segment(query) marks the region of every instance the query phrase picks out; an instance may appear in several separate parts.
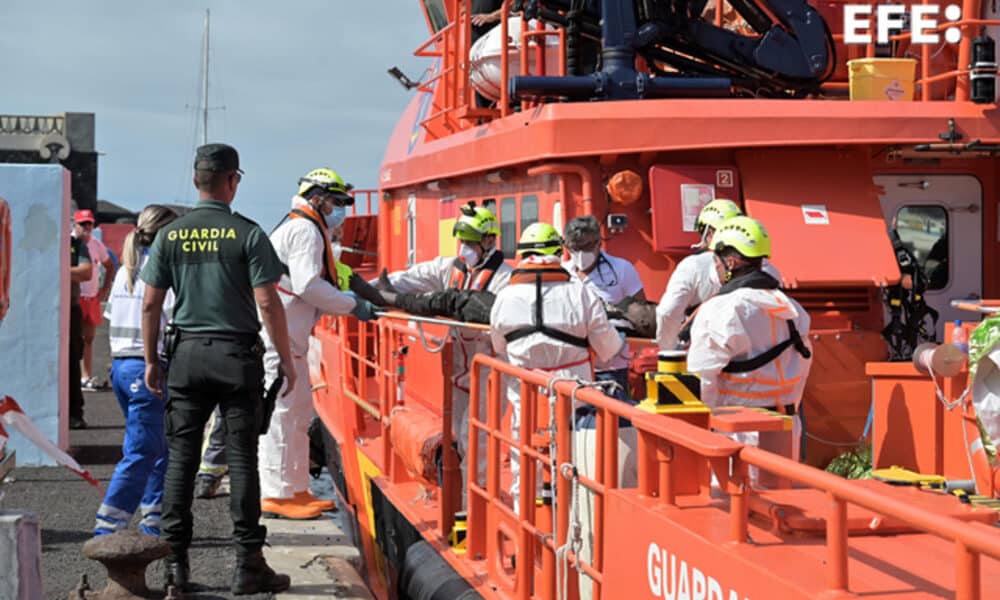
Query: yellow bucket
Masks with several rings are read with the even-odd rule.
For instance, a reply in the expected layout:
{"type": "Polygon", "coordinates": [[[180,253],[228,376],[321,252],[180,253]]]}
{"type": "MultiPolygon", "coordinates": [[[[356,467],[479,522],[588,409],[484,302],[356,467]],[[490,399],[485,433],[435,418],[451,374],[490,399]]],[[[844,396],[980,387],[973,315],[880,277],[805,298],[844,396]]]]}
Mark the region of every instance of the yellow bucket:
{"type": "Polygon", "coordinates": [[[913,101],[916,59],[878,58],[865,58],[848,61],[850,100],[870,100],[913,101]]]}

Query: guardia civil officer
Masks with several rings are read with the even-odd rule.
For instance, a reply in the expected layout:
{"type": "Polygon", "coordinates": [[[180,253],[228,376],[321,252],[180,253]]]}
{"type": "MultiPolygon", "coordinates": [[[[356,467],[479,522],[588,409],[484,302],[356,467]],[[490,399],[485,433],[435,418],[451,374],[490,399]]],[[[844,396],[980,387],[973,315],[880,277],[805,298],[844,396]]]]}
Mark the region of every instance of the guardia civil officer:
{"type": "Polygon", "coordinates": [[[178,332],[176,341],[167,345],[172,358],[166,383],[170,393],[165,422],[169,453],[161,523],[162,537],[172,548],[167,560],[167,573],[182,590],[189,585],[188,549],[192,539],[192,495],[206,421],[218,404],[226,427],[226,443],[232,489],[231,505],[237,560],[232,585],[234,595],[287,590],[291,579],[270,569],[261,552],[267,531],[259,522],[261,512],[257,454],[264,376],[257,306],[292,389],[296,375],[290,355],[285,314],[274,284],[279,280],[283,268],[266,234],[253,222],[229,210],[243,174],[236,149],[224,144],[208,144],[198,148],[194,166],[194,180],[200,199],[194,210],[160,230],[152,247],[151,255],[140,276],[147,285],[143,309],[147,388],[161,394],[165,378],[155,351],[165,291],[172,287],[176,297],[173,322],[178,332]]]}

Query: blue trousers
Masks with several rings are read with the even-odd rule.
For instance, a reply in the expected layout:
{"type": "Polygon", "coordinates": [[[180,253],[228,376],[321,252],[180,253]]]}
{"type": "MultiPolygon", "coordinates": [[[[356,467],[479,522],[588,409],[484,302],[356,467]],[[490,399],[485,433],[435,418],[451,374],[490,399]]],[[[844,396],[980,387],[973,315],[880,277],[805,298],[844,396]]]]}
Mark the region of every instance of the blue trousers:
{"type": "Polygon", "coordinates": [[[165,399],[157,397],[148,390],[144,382],[145,362],[138,358],[113,359],[111,371],[112,388],[126,418],[122,460],[117,465],[96,518],[95,535],[110,533],[126,528],[137,508],[141,508],[140,529],[145,533],[159,536],[165,473],[167,465],[167,449],[164,426],[165,399]]]}

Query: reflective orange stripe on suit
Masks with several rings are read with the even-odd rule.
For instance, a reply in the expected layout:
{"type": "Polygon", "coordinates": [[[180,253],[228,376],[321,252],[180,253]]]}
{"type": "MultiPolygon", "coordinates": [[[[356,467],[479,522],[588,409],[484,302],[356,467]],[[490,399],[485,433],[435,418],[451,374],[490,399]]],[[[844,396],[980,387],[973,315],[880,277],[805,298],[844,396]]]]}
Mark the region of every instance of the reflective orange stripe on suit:
{"type": "MultiPolygon", "coordinates": [[[[719,373],[718,392],[720,397],[727,396],[750,400],[770,400],[772,404],[778,404],[777,400],[784,398],[794,392],[794,388],[801,380],[801,376],[786,378],[781,360],[783,353],[773,361],[778,375],[777,379],[772,379],[760,377],[743,377],[723,372],[719,373]],[[772,388],[751,392],[734,389],[729,386],[738,384],[760,386],[766,388],[772,388]]],[[[778,299],[782,306],[767,310],[768,315],[771,319],[771,346],[776,345],[781,341],[778,337],[779,325],[784,323],[786,319],[775,316],[782,313],[789,307],[784,301],[778,299]]]]}

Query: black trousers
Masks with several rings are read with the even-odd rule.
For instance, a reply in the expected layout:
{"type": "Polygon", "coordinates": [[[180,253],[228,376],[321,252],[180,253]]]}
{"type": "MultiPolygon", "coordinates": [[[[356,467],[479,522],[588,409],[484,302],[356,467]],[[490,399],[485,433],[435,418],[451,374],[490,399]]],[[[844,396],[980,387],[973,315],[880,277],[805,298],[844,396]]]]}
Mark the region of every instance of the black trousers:
{"type": "Polygon", "coordinates": [[[182,336],[171,359],[168,377],[168,398],[165,423],[169,460],[165,480],[161,525],[162,537],[170,546],[174,556],[185,557],[193,536],[192,500],[195,477],[199,467],[204,427],[217,404],[225,421],[226,447],[231,483],[230,509],[234,527],[234,540],[238,557],[258,551],[265,541],[266,528],[259,524],[261,512],[257,452],[263,390],[262,348],[260,343],[217,338],[182,336]]]}
{"type": "Polygon", "coordinates": [[[83,354],[83,319],[81,306],[75,301],[71,306],[70,316],[69,349],[69,417],[74,418],[83,418],[84,399],[81,387],[81,362],[83,354]]]}

